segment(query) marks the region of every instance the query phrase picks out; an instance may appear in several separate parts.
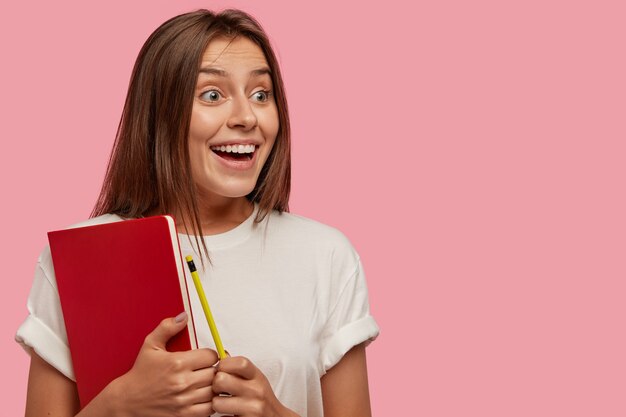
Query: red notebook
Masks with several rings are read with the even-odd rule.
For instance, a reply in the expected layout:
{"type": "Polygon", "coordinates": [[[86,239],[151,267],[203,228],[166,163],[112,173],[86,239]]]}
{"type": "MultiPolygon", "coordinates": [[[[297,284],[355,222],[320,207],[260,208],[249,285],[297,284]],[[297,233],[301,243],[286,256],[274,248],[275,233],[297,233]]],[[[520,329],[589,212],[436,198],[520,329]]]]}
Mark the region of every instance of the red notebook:
{"type": "MultiPolygon", "coordinates": [[[[181,252],[173,219],[167,215],[50,232],[48,236],[79,396],[82,408],[114,379],[131,369],[145,338],[164,318],[173,317],[184,311],[192,315],[181,252]]],[[[179,351],[197,348],[197,341],[193,322],[190,318],[187,328],[171,339],[167,346],[169,351],[179,351]]]]}

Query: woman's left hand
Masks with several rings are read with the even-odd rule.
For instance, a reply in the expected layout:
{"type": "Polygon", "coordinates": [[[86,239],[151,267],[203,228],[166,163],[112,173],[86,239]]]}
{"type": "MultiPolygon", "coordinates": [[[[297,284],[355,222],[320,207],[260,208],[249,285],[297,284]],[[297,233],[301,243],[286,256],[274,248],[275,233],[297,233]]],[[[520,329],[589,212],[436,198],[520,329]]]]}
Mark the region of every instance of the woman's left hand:
{"type": "Polygon", "coordinates": [[[217,372],[214,377],[212,388],[215,395],[212,401],[214,411],[225,414],[246,417],[296,417],[297,414],[283,406],[276,397],[269,382],[263,373],[246,357],[239,356],[223,358],[217,365],[217,372]],[[231,396],[217,396],[226,392],[231,396]]]}

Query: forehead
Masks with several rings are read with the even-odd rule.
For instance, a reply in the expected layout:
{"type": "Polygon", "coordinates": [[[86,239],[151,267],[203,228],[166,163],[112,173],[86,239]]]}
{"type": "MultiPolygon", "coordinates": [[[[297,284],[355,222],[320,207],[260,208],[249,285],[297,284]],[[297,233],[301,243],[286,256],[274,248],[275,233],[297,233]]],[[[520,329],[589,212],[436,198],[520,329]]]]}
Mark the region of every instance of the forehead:
{"type": "Polygon", "coordinates": [[[202,61],[202,66],[209,65],[239,67],[268,65],[264,54],[260,47],[248,38],[241,36],[237,36],[234,40],[230,38],[220,37],[213,39],[208,45],[203,54],[202,61]]]}

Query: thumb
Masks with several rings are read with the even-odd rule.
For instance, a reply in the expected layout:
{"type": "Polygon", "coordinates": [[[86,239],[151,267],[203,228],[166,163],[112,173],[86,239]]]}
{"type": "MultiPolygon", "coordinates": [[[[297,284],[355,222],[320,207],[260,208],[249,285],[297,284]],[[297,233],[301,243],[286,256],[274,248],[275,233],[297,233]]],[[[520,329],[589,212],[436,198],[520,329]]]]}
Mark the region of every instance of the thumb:
{"type": "Polygon", "coordinates": [[[174,336],[186,327],[188,317],[186,311],[173,318],[167,318],[161,321],[161,323],[146,337],[145,342],[150,345],[165,350],[167,342],[174,336]]]}

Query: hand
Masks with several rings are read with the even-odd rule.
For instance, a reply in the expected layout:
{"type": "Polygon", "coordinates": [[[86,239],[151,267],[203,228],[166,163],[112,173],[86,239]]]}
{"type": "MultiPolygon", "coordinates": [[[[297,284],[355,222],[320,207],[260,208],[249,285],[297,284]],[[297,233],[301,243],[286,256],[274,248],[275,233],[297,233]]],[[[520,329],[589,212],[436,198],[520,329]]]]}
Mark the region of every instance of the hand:
{"type": "Polygon", "coordinates": [[[243,417],[272,417],[293,416],[297,415],[282,405],[275,395],[269,382],[263,373],[246,357],[228,357],[221,360],[217,366],[217,373],[213,380],[213,391],[216,395],[213,399],[213,408],[216,412],[243,417]],[[216,396],[226,392],[231,396],[216,396]]]}
{"type": "Polygon", "coordinates": [[[146,338],[133,367],[130,371],[114,381],[119,404],[119,415],[150,417],[172,416],[189,417],[205,417],[214,413],[212,405],[213,393],[211,386],[216,372],[213,366],[218,360],[216,352],[210,349],[199,349],[182,352],[168,352],[165,347],[168,340],[182,330],[187,325],[187,315],[183,313],[176,318],[165,319],[146,338]]]}

